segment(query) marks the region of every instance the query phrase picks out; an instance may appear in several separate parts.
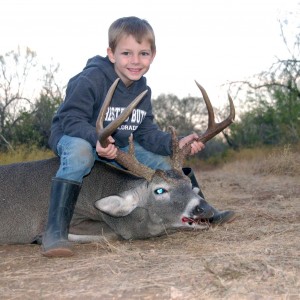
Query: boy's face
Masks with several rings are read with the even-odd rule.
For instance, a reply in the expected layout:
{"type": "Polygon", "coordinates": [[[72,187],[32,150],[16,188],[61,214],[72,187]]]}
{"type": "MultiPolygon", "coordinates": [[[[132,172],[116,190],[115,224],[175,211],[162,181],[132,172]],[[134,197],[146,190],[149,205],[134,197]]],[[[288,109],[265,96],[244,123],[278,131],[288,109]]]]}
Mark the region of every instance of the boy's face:
{"type": "Polygon", "coordinates": [[[135,81],[139,80],[149,69],[155,55],[151,50],[151,46],[148,41],[144,40],[140,43],[137,42],[133,36],[129,35],[121,38],[114,52],[112,52],[111,48],[107,48],[107,53],[110,60],[114,65],[114,69],[120,78],[127,87],[131,85],[135,81]]]}

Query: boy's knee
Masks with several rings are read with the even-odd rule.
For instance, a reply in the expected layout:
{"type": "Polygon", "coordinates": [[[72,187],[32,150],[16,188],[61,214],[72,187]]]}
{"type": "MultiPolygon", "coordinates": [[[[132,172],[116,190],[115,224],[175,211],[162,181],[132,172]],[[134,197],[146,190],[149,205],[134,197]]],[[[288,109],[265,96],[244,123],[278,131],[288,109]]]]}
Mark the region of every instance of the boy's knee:
{"type": "Polygon", "coordinates": [[[83,143],[82,141],[76,145],[72,152],[72,158],[77,166],[81,168],[82,169],[89,169],[93,166],[95,161],[93,149],[91,145],[86,141],[83,140],[83,143]]]}
{"type": "Polygon", "coordinates": [[[63,161],[67,161],[67,164],[72,166],[72,168],[79,169],[87,169],[87,170],[91,169],[94,164],[95,159],[94,154],[93,148],[90,143],[83,139],[75,137],[63,136],[58,146],[58,150],[59,154],[63,161]]]}

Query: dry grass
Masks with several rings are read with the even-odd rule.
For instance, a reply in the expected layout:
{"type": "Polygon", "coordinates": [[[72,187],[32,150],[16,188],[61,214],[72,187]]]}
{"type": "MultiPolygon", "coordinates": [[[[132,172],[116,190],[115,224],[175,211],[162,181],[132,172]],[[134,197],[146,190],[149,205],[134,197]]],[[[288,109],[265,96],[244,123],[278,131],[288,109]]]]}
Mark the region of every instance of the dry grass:
{"type": "MultiPolygon", "coordinates": [[[[234,209],[239,216],[233,223],[199,232],[182,232],[158,238],[141,241],[117,241],[75,246],[76,253],[75,257],[64,259],[48,259],[41,256],[37,245],[22,245],[0,246],[0,299],[146,299],[169,299],[174,300],[197,299],[295,300],[300,298],[300,242],[299,238],[300,226],[300,178],[297,174],[286,176],[284,172],[273,171],[259,172],[252,159],[241,159],[214,170],[197,173],[207,200],[220,209],[234,209]]],[[[273,159],[266,160],[267,156],[255,157],[255,164],[260,165],[266,164],[264,170],[273,165],[273,159]]],[[[290,154],[276,152],[282,159],[290,154]]],[[[293,152],[298,160],[300,155],[293,152]]],[[[285,161],[290,162],[288,157],[285,161]]]]}
{"type": "Polygon", "coordinates": [[[287,145],[280,149],[274,150],[264,158],[259,161],[253,165],[254,172],[260,174],[286,175],[295,176],[300,174],[300,157],[298,153],[292,151],[290,145],[287,145]]]}
{"type": "Polygon", "coordinates": [[[4,152],[0,152],[0,164],[3,165],[20,162],[31,161],[45,159],[50,158],[54,156],[53,152],[50,150],[41,150],[34,147],[30,148],[25,148],[27,147],[23,146],[16,149],[16,150],[4,152]]]}
{"type": "Polygon", "coordinates": [[[286,145],[281,147],[266,148],[248,149],[244,149],[239,152],[235,152],[230,154],[230,162],[222,166],[233,168],[240,169],[247,168],[248,172],[255,175],[277,175],[300,176],[300,157],[298,148],[290,145],[286,145]]]}

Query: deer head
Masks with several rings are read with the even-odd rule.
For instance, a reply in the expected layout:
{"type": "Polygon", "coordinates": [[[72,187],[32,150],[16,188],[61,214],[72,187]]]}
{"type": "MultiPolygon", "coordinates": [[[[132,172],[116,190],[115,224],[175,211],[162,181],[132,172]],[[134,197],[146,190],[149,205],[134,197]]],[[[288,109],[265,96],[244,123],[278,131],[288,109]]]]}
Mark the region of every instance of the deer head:
{"type": "MultiPolygon", "coordinates": [[[[103,214],[102,216],[106,223],[117,233],[125,239],[147,238],[148,237],[161,235],[168,230],[173,230],[177,228],[192,229],[199,229],[207,226],[207,219],[213,216],[214,213],[210,205],[193,189],[189,178],[183,174],[182,167],[184,158],[190,153],[190,143],[180,149],[175,129],[171,127],[172,137],[172,155],[171,159],[172,169],[166,171],[158,170],[154,170],[140,163],[135,157],[132,136],[129,139],[129,152],[127,153],[118,150],[116,160],[120,164],[126,168],[136,176],[141,177],[138,185],[132,189],[127,189],[96,201],[95,205],[103,214]]],[[[136,107],[147,91],[140,94],[121,115],[106,127],[103,129],[103,122],[106,111],[119,80],[116,80],[110,89],[105,100],[99,115],[96,126],[99,140],[102,146],[106,146],[107,139],[124,121],[131,114],[132,110],[136,107]]],[[[207,141],[232,123],[234,116],[234,108],[232,100],[229,95],[230,107],[230,114],[228,118],[220,123],[215,123],[213,110],[209,99],[204,89],[197,83],[203,95],[208,111],[208,127],[205,133],[201,135],[198,139],[203,142],[207,141]]]]}

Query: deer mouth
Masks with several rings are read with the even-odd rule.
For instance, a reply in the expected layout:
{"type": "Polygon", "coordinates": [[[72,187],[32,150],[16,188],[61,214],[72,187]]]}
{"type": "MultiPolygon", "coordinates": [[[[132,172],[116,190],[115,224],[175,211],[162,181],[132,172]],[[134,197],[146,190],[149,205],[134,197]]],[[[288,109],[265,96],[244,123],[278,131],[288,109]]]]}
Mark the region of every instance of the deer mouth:
{"type": "Polygon", "coordinates": [[[190,225],[190,226],[195,225],[208,225],[208,226],[210,225],[209,220],[208,218],[194,218],[186,217],[182,217],[181,222],[182,220],[182,223],[190,225]]]}

